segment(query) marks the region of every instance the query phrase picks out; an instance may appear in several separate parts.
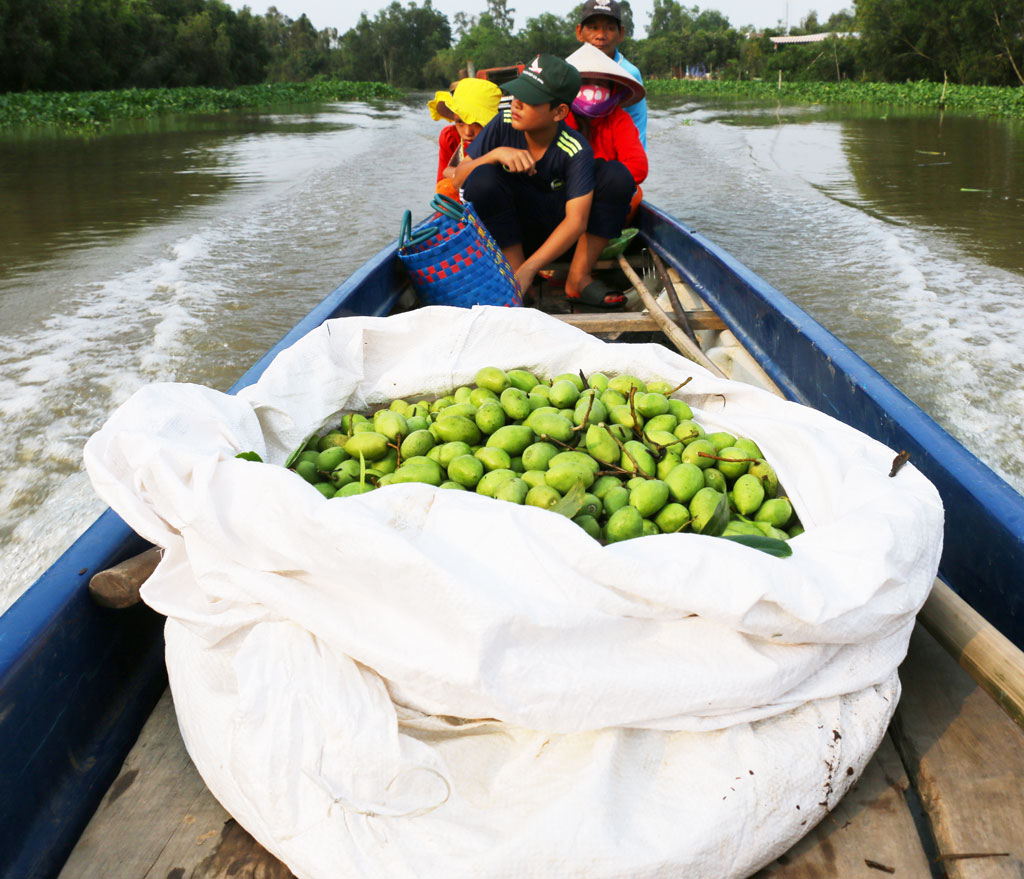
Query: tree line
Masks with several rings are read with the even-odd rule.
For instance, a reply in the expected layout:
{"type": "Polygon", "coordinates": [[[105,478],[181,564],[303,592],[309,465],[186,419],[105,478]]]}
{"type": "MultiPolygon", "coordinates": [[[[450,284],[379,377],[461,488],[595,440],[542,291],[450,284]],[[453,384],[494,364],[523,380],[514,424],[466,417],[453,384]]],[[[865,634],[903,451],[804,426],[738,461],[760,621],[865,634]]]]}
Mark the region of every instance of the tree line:
{"type": "MultiPolygon", "coordinates": [[[[509,0],[479,0],[483,8],[476,14],[457,12],[451,21],[428,1],[393,2],[372,16],[364,12],[355,27],[341,34],[334,28],[317,29],[305,15],[293,20],[272,7],[262,16],[245,7],[238,12],[221,0],[0,0],[0,91],[75,91],[204,85],[223,87],[269,82],[298,82],[318,78],[381,82],[411,88],[441,88],[465,72],[469,62],[479,69],[528,60],[540,51],[566,56],[578,46],[574,33],[579,7],[527,19],[519,28],[509,0]]],[[[1024,0],[853,0],[853,7],[820,23],[813,11],[794,29],[782,25],[756,33],[749,26],[737,28],[720,12],[669,0],[655,0],[645,38],[637,38],[628,0],[622,3],[627,38],[621,49],[648,77],[669,77],[704,72],[721,79],[847,80],[867,81],[944,80],[963,84],[1024,85],[1024,0]],[[770,37],[786,33],[838,33],[821,43],[775,47],[770,37]]]]}

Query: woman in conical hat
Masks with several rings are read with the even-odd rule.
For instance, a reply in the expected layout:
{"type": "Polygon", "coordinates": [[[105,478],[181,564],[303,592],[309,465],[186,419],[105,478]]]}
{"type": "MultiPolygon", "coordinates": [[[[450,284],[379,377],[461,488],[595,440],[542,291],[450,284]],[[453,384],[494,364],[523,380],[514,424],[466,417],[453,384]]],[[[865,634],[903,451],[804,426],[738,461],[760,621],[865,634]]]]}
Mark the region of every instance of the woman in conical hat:
{"type": "Polygon", "coordinates": [[[639,185],[648,175],[648,159],[635,124],[623,108],[644,99],[645,91],[643,85],[622,67],[594,46],[586,43],[565,59],[581,73],[582,83],[580,90],[572,105],[572,113],[566,122],[584,135],[592,147],[596,160],[617,161],[625,166],[637,186],[630,203],[629,218],[633,215],[642,198],[642,191],[639,185]]]}

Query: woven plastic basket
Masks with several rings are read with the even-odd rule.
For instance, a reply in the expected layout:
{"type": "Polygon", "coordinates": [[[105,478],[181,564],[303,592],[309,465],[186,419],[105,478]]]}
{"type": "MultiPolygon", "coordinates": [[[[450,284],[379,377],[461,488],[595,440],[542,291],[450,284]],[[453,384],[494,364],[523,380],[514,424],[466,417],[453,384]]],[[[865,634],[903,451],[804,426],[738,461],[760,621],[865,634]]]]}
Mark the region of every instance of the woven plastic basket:
{"type": "Polygon", "coordinates": [[[430,219],[431,225],[412,235],[410,210],[405,212],[399,239],[398,257],[403,263],[422,302],[427,305],[447,305],[465,307],[481,304],[522,307],[522,295],[511,267],[469,203],[460,203],[438,193],[430,203],[437,213],[430,219]]]}

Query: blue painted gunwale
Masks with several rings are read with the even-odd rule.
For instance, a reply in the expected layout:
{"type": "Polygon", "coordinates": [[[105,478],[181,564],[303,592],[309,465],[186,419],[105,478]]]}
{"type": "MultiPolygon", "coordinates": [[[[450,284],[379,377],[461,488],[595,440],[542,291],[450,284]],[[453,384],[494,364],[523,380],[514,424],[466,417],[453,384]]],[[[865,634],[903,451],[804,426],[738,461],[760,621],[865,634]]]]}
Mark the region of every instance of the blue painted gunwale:
{"type": "MultiPolygon", "coordinates": [[[[0,619],[0,827],[0,878],[47,879],[56,875],[120,767],[165,683],[161,618],[144,606],[121,612],[96,607],[87,594],[91,575],[141,551],[146,544],[108,509],[0,619]]],[[[723,251],[658,210],[645,206],[640,228],[650,244],[702,294],[790,398],[821,408],[897,449],[906,448],[917,466],[936,482],[948,505],[961,503],[990,530],[983,537],[966,529],[948,536],[942,571],[958,591],[1003,630],[1010,619],[1020,645],[1020,595],[1011,591],[1023,570],[1024,500],[855,355],[779,293],[723,251]],[[981,586],[994,582],[999,590],[990,600],[981,586]]],[[[384,316],[394,307],[403,276],[394,244],[384,249],[323,300],[230,388],[232,393],[256,381],[276,354],[328,318],[355,314],[384,316]]]]}

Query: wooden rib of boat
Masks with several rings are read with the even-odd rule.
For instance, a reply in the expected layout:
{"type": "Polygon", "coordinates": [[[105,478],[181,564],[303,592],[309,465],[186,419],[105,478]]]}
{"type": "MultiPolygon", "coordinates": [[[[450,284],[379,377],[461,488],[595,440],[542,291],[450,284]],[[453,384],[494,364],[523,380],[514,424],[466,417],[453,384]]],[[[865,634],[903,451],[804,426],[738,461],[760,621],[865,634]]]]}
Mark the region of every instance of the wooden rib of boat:
{"type": "MultiPolygon", "coordinates": [[[[846,347],[775,290],[723,251],[669,216],[644,204],[629,274],[648,251],[671,308],[666,313],[652,295],[644,295],[646,313],[563,315],[582,328],[628,340],[635,333],[663,332],[681,350],[734,378],[756,383],[827,412],[909,456],[939,489],[947,508],[946,542],[936,591],[922,616],[934,636],[919,626],[901,672],[905,693],[888,735],[859,783],[803,841],[762,871],[763,876],[820,877],[886,874],[917,877],[1022,877],[1024,865],[1024,734],[1011,718],[1023,705],[1024,499],[846,347]]],[[[138,556],[148,546],[109,509],[0,619],[0,877],[286,877],[291,874],[238,827],[209,794],[184,752],[166,689],[161,617],[131,599],[132,584],[145,575],[145,565],[118,582],[127,595],[102,606],[89,596],[92,576],[138,556]]],[[[255,381],[276,353],[330,317],[387,314],[409,303],[405,276],[392,245],[379,253],[325,299],[238,381],[233,391],[255,381]]]]}

